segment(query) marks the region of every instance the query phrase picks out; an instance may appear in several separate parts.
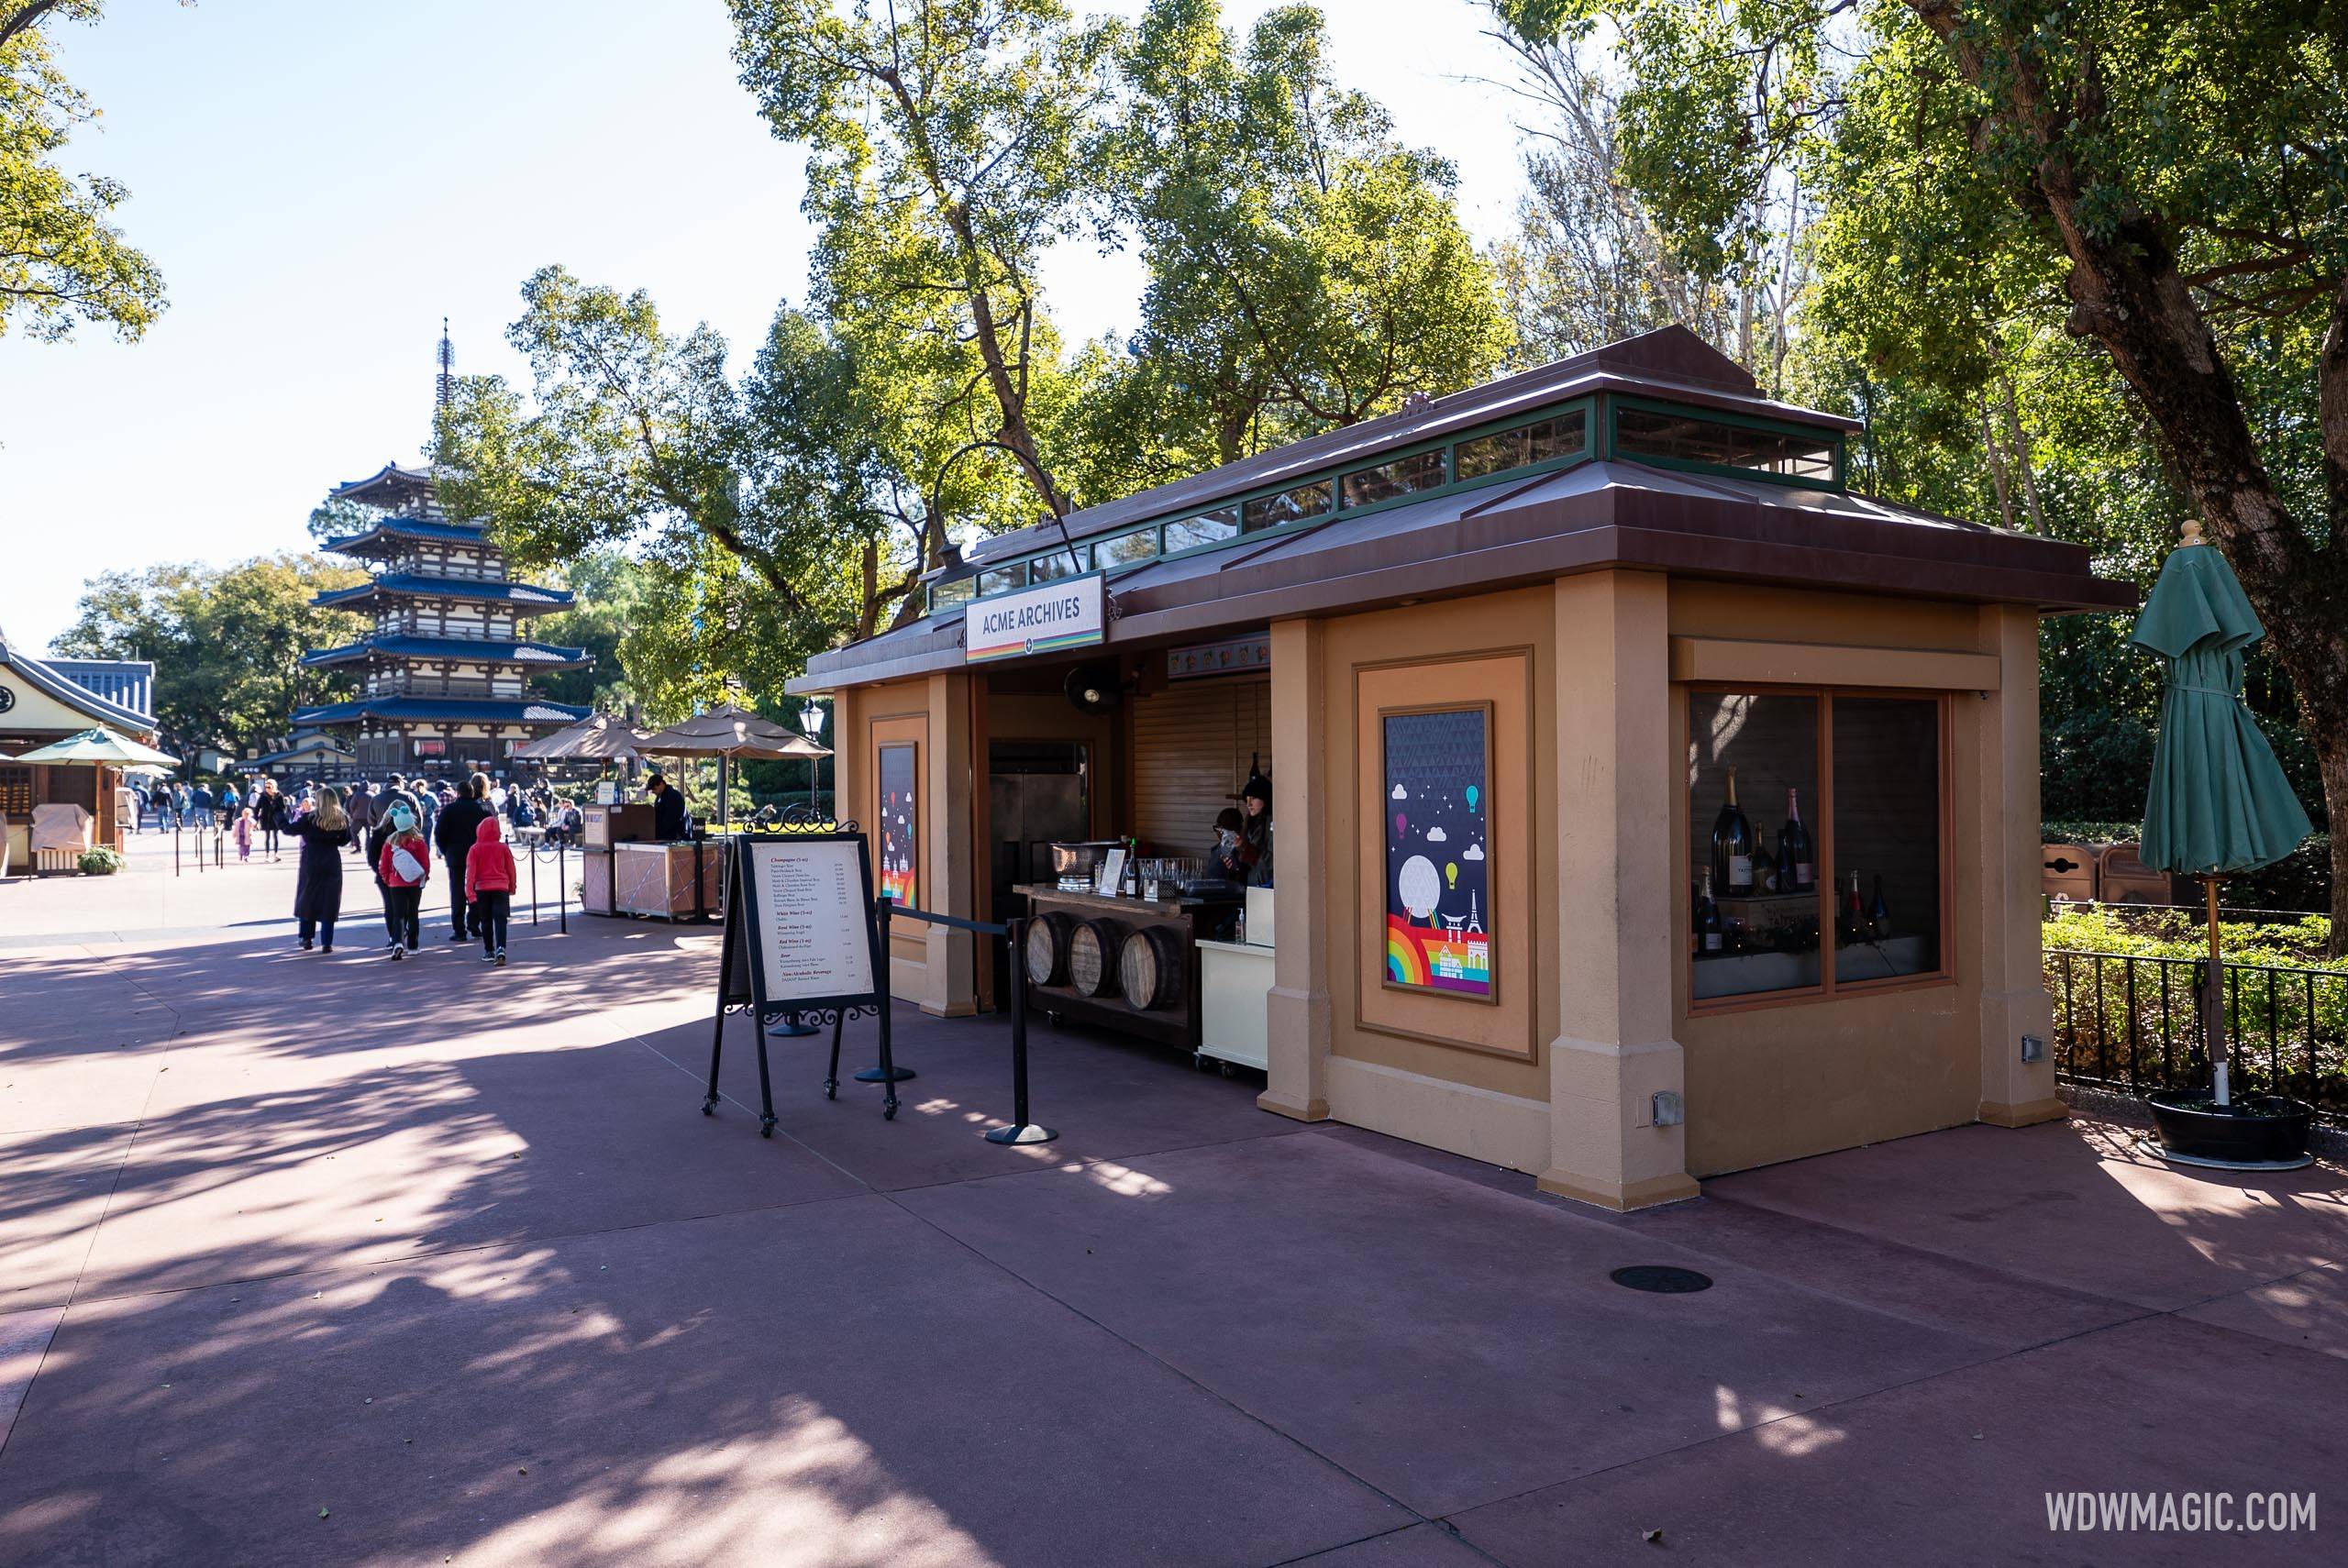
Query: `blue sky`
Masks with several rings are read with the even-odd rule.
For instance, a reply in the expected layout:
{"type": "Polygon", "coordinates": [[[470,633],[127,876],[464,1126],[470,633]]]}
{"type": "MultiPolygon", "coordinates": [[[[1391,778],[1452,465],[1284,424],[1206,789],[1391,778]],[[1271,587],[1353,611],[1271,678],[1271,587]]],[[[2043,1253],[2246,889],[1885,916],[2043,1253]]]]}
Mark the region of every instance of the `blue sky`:
{"type": "MultiPolygon", "coordinates": [[[[114,0],[102,25],[52,30],[62,64],[105,115],[66,150],[66,167],[111,174],[131,187],[123,226],[163,269],[172,307],[137,346],[86,328],[62,347],[0,338],[0,629],[39,646],[68,625],[85,577],[172,558],[224,562],[305,542],[305,514],[332,484],[413,457],[427,434],[436,344],[446,315],[461,371],[523,373],[502,337],[525,275],[554,260],[593,281],[649,289],[672,324],[705,319],[742,348],[755,344],[779,301],[803,293],[809,231],[799,213],[801,151],[772,138],[736,81],[721,0],[411,0],[395,7],[297,0],[114,0]]],[[[1405,139],[1439,149],[1459,165],[1463,215],[1480,238],[1502,233],[1518,188],[1517,138],[1506,95],[1466,78],[1508,74],[1469,0],[1324,0],[1339,73],[1388,104],[1405,139]]],[[[1071,340],[1130,324],[1139,271],[1085,244],[1054,255],[1044,274],[1054,314],[1071,340]]],[[[1267,0],[1224,0],[1227,20],[1245,27],[1267,0]]],[[[1140,0],[1077,0],[1080,11],[1135,13],[1140,0]]]]}

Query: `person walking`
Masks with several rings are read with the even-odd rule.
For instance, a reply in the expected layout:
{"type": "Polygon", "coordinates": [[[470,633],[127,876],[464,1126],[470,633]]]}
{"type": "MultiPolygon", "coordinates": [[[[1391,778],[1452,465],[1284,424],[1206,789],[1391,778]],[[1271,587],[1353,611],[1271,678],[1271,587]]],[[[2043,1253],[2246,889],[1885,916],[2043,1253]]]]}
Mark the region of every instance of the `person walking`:
{"type": "Polygon", "coordinates": [[[194,790],[193,802],[196,825],[208,830],[215,825],[214,812],[215,801],[213,793],[208,785],[200,782],[194,790]]]}
{"type": "Polygon", "coordinates": [[[345,801],[345,809],[351,820],[354,853],[365,856],[363,835],[373,825],[377,802],[369,784],[362,778],[354,783],[345,801]]]}
{"type": "Polygon", "coordinates": [[[474,932],[466,893],[465,868],[481,822],[491,813],[488,802],[490,782],[486,775],[477,772],[469,778],[465,793],[443,807],[432,837],[444,860],[450,880],[452,931],[451,941],[462,943],[474,932]]]}
{"type": "Polygon", "coordinates": [[[317,806],[309,815],[295,822],[292,831],[301,844],[294,913],[299,923],[298,939],[300,951],[311,951],[315,934],[323,952],[332,952],[334,928],[341,909],[342,874],[338,852],[351,842],[350,824],[338,791],[327,787],[317,792],[317,806]]]}
{"type": "Polygon", "coordinates": [[[264,846],[273,861],[281,858],[279,835],[283,824],[286,798],[278,790],[273,779],[263,779],[255,796],[253,810],[257,826],[262,837],[264,846]]]}
{"type": "Polygon", "coordinates": [[[375,816],[364,834],[364,856],[382,899],[387,950],[402,944],[406,928],[395,912],[390,893],[392,886],[381,872],[384,846],[399,829],[394,824],[394,813],[405,812],[406,828],[412,832],[416,825],[414,801],[403,791],[394,788],[374,798],[375,816]]]}
{"type": "Polygon", "coordinates": [[[390,804],[386,813],[389,831],[383,838],[376,864],[376,876],[383,890],[387,918],[393,935],[389,957],[393,960],[404,960],[410,950],[421,948],[420,911],[425,883],[428,879],[432,845],[421,831],[412,804],[403,801],[390,804]]]}
{"type": "Polygon", "coordinates": [[[254,815],[251,808],[246,807],[239,810],[231,834],[238,849],[240,864],[249,862],[254,831],[254,815]]]}
{"type": "Polygon", "coordinates": [[[510,849],[503,841],[501,821],[493,812],[483,815],[476,829],[475,840],[465,863],[464,891],[467,901],[474,907],[473,922],[483,942],[484,962],[502,966],[505,966],[511,899],[518,881],[517,867],[510,849]]]}

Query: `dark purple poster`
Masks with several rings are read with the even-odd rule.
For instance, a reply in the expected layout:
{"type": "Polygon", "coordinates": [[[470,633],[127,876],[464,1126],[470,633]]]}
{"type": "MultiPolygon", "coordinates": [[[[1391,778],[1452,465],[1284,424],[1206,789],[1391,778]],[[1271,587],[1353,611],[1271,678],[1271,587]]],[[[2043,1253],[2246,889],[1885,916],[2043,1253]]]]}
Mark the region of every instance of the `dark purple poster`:
{"type": "Polygon", "coordinates": [[[1490,711],[1480,707],[1384,715],[1381,720],[1386,821],[1386,972],[1389,984],[1488,999],[1493,991],[1488,857],[1490,711]]]}

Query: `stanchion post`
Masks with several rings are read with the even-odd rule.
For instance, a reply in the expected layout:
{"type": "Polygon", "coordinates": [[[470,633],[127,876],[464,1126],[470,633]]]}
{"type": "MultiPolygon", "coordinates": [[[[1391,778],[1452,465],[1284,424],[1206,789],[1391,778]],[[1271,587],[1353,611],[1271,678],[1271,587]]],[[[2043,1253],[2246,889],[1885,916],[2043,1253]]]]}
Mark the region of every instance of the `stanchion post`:
{"type": "Polygon", "coordinates": [[[538,856],[538,845],[533,844],[526,849],[529,856],[531,888],[531,923],[534,930],[539,922],[538,898],[537,869],[538,856]]]}
{"type": "Polygon", "coordinates": [[[858,1082],[887,1084],[890,1088],[884,1104],[884,1116],[892,1119],[899,1102],[893,1085],[917,1077],[915,1070],[896,1065],[892,1053],[891,1021],[887,981],[892,953],[891,933],[893,900],[884,897],[877,900],[880,972],[876,977],[876,985],[880,996],[880,1065],[854,1075],[858,1082]]]}
{"type": "Polygon", "coordinates": [[[567,935],[567,836],[557,843],[558,865],[558,889],[559,931],[567,935]]]}
{"type": "Polygon", "coordinates": [[[1054,1130],[1031,1122],[1029,1110],[1025,993],[1024,921],[1014,919],[1005,922],[1005,940],[1009,945],[1009,961],[1014,1116],[1012,1125],[991,1130],[984,1135],[989,1142],[1002,1145],[1027,1145],[1053,1141],[1058,1135],[1054,1130]]]}

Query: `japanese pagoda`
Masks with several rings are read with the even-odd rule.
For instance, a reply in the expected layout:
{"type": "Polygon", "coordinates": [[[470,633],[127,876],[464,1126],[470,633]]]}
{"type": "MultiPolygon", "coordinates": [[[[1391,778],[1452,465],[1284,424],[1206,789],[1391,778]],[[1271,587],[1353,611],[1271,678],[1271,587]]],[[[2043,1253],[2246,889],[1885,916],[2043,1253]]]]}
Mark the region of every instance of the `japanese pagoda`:
{"type": "MultiPolygon", "coordinates": [[[[353,767],[362,776],[397,772],[437,777],[504,769],[513,750],[540,734],[585,719],[591,709],[543,701],[529,687],[530,671],[580,668],[593,663],[586,650],[529,640],[521,634],[526,618],[572,606],[571,592],[509,580],[504,559],[482,523],[451,521],[444,513],[431,471],[393,464],[330,492],[368,519],[358,532],[326,541],[324,549],[364,561],[373,575],[367,583],[319,594],[314,603],[370,615],[371,634],[348,646],[310,652],[301,661],[309,668],[349,669],[359,677],[361,692],[350,701],[298,710],[291,717],[296,730],[356,730],[353,767]]],[[[442,342],[442,398],[447,396],[449,351],[442,342]]]]}

